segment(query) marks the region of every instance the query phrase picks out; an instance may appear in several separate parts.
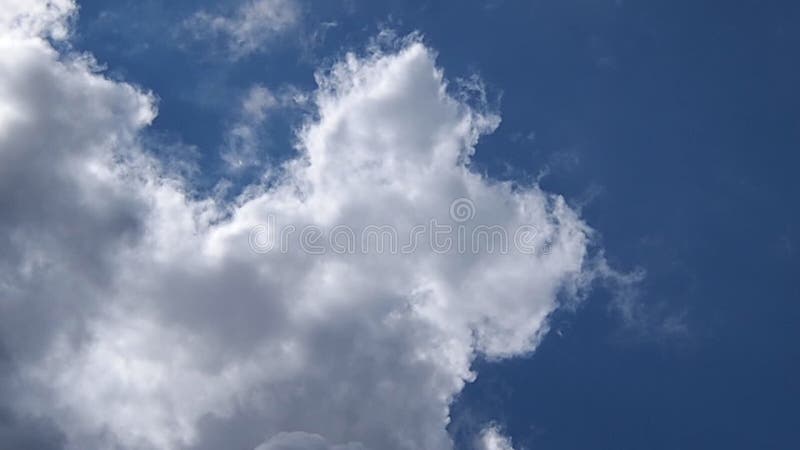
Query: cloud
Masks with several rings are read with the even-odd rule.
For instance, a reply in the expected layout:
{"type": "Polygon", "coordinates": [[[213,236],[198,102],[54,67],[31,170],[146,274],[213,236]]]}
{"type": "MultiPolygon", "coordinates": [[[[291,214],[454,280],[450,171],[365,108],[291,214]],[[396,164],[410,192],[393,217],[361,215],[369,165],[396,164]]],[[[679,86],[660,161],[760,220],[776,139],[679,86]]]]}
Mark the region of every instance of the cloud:
{"type": "Polygon", "coordinates": [[[261,84],[255,84],[248,89],[241,99],[238,108],[226,132],[220,154],[230,172],[237,173],[247,169],[259,168],[263,170],[268,161],[267,155],[270,145],[274,145],[269,138],[269,120],[276,117],[277,113],[284,113],[284,119],[288,116],[295,115],[306,109],[309,94],[291,85],[281,87],[276,93],[261,84]]]}
{"type": "MultiPolygon", "coordinates": [[[[125,187],[126,180],[137,176],[132,169],[138,156],[132,149],[136,134],[156,116],[152,96],[129,85],[116,83],[100,76],[92,59],[84,55],[59,55],[43,37],[48,31],[27,24],[55,21],[54,12],[42,2],[25,2],[31,8],[17,20],[11,20],[0,29],[0,105],[0,267],[0,284],[3,294],[0,335],[8,348],[26,350],[25,355],[38,355],[55,322],[78,331],[82,313],[93,307],[97,290],[106,287],[107,276],[112,269],[113,250],[142,231],[146,200],[125,187]],[[114,160],[130,159],[131,165],[117,165],[114,160]]],[[[65,7],[61,20],[67,20],[70,9],[65,7]]],[[[56,22],[51,26],[60,30],[65,24],[56,22]]]]}
{"type": "Polygon", "coordinates": [[[510,439],[502,434],[498,427],[494,426],[490,426],[483,430],[478,440],[477,450],[514,450],[510,439]]]}
{"type": "Polygon", "coordinates": [[[184,26],[193,34],[196,39],[221,42],[231,57],[236,58],[263,51],[265,46],[281,34],[295,27],[301,16],[301,10],[294,0],[248,0],[237,9],[229,14],[218,14],[205,11],[199,11],[185,21],[184,26]]]}
{"type": "Polygon", "coordinates": [[[236,170],[259,165],[264,156],[261,154],[262,140],[259,134],[270,110],[278,106],[278,101],[269,89],[261,85],[252,86],[243,99],[237,119],[228,131],[222,151],[221,156],[230,169],[236,170]]]}
{"type": "Polygon", "coordinates": [[[77,9],[74,0],[2,0],[0,14],[0,26],[5,33],[20,36],[36,36],[43,35],[57,39],[63,39],[67,37],[69,30],[67,20],[77,9]]]}
{"type": "MultiPolygon", "coordinates": [[[[222,448],[296,449],[451,449],[448,431],[450,401],[477,375],[470,368],[475,357],[507,358],[532,352],[547,329],[547,316],[559,307],[559,294],[574,295],[595,275],[588,259],[592,231],[558,195],[485,178],[468,168],[479,137],[496,129],[501,118],[480,104],[451,93],[434,51],[415,37],[361,55],[351,54],[316,75],[315,109],[298,133],[298,154],[271,177],[230,202],[194,196],[192,187],[142,149],[140,134],[156,116],[154,96],[135,86],[105,78],[87,55],[60,54],[42,37],[66,27],[71,8],[56,15],[39,0],[15,11],[28,19],[0,22],[0,315],[0,348],[6,349],[9,375],[2,378],[3,407],[32,424],[46,423],[67,449],[127,449],[222,448]],[[381,253],[311,255],[297,245],[264,254],[251,250],[252,231],[261,225],[330,228],[341,224],[355,230],[386,224],[405,235],[422,222],[455,225],[451,209],[454,199],[468,199],[474,207],[468,227],[491,223],[509,230],[533,224],[548,250],[534,253],[438,252],[428,243],[404,255],[381,253]]],[[[257,118],[271,103],[266,91],[255,90],[244,105],[257,118]]]]}
{"type": "Polygon", "coordinates": [[[281,433],[275,436],[254,450],[365,450],[361,444],[352,444],[331,446],[321,436],[317,435],[299,432],[293,433],[281,433]]]}

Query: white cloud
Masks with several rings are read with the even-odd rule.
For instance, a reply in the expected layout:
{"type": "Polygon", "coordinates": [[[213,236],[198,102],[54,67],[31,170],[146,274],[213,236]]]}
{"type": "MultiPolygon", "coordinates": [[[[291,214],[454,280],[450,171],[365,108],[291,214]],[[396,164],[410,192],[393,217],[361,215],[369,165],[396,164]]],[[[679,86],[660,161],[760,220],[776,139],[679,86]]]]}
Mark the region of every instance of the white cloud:
{"type": "Polygon", "coordinates": [[[205,11],[199,11],[186,21],[185,25],[199,39],[221,40],[232,57],[236,58],[261,51],[276,37],[282,33],[293,28],[300,19],[301,11],[295,0],[248,0],[231,14],[218,14],[205,11]]]}
{"type": "Polygon", "coordinates": [[[278,113],[297,113],[301,111],[306,111],[309,100],[309,94],[291,85],[283,86],[276,93],[261,84],[255,84],[249,88],[242,97],[237,111],[226,132],[220,154],[230,172],[236,174],[242,170],[258,168],[268,171],[272,168],[268,166],[268,150],[275,145],[269,138],[269,120],[278,113]]]}
{"type": "Polygon", "coordinates": [[[0,26],[6,34],[13,34],[21,37],[28,36],[46,35],[58,39],[64,39],[68,34],[67,18],[77,9],[74,0],[3,0],[0,4],[0,26]]]}
{"type": "MultiPolygon", "coordinates": [[[[579,289],[593,275],[586,263],[591,231],[561,198],[532,187],[514,187],[471,172],[466,165],[480,136],[495,130],[500,117],[451,96],[432,50],[413,38],[391,51],[348,56],[331,69],[317,75],[316,109],[298,135],[300,154],[266,184],[252,187],[233,203],[194,198],[184,180],[172,178],[139,148],[137,134],[155,118],[154,97],[133,86],[104,78],[86,57],[57,54],[43,37],[47,30],[11,19],[0,30],[0,143],[0,345],[9,356],[0,359],[15,374],[0,381],[1,398],[21,416],[48,418],[62,430],[68,449],[205,449],[249,446],[260,450],[301,449],[443,450],[452,446],[447,430],[450,402],[475,375],[470,366],[477,354],[501,359],[533,351],[547,327],[547,315],[557,308],[557,293],[579,289]],[[275,217],[281,224],[331,226],[391,225],[402,232],[433,219],[448,223],[450,204],[457,198],[470,198],[477,208],[474,223],[493,223],[510,229],[532,223],[551,244],[548,252],[533,254],[440,254],[421,246],[414,254],[309,255],[292,246],[287,253],[254,254],[248,245],[252,228],[275,217]]],[[[66,14],[52,19],[41,1],[24,10],[55,31],[65,26],[66,14]]],[[[257,117],[271,104],[266,91],[256,91],[244,107],[257,117]]]]}
{"type": "Polygon", "coordinates": [[[502,434],[496,426],[490,426],[481,433],[477,447],[477,450],[515,450],[510,439],[502,434]]]}
{"type": "Polygon", "coordinates": [[[279,105],[278,101],[269,89],[261,85],[252,86],[242,100],[241,106],[236,120],[230,128],[227,133],[221,155],[230,169],[241,169],[256,166],[263,160],[261,131],[269,111],[279,105]]]}

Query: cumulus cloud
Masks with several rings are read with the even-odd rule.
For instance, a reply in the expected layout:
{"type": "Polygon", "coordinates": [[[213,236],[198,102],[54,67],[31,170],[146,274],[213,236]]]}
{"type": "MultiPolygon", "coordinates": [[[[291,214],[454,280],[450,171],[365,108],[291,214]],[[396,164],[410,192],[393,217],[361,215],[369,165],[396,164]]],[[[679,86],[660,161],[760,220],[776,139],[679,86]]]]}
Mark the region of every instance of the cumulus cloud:
{"type": "Polygon", "coordinates": [[[247,0],[234,11],[230,12],[215,13],[206,11],[199,11],[185,21],[185,25],[197,39],[217,41],[221,42],[232,57],[236,58],[260,51],[276,37],[282,33],[293,28],[300,19],[301,11],[295,0],[247,0]]]}
{"type": "Polygon", "coordinates": [[[75,0],[54,0],[42,1],[20,0],[3,0],[0,12],[0,25],[6,34],[14,34],[19,37],[44,35],[58,39],[63,39],[67,37],[69,31],[67,21],[68,16],[76,10],[75,0]]]}
{"type": "MultiPolygon", "coordinates": [[[[0,303],[0,410],[13,411],[11,423],[46,424],[56,444],[69,449],[303,449],[440,450],[453,447],[447,428],[450,402],[476,374],[470,368],[475,357],[507,358],[533,351],[547,329],[547,316],[557,308],[559,293],[575,294],[595,275],[588,262],[591,230],[561,198],[538,189],[494,181],[469,170],[469,162],[481,135],[494,131],[500,120],[496,114],[452,94],[432,50],[415,37],[362,55],[350,54],[316,76],[318,87],[312,101],[315,109],[297,135],[298,154],[269,179],[251,187],[232,202],[194,196],[190,186],[141,149],[139,134],[156,116],[153,96],[134,86],[105,78],[88,56],[57,53],[43,37],[65,29],[72,8],[50,9],[52,2],[0,0],[0,6],[13,5],[17,14],[0,22],[0,303]],[[372,225],[389,226],[402,236],[433,220],[448,226],[493,224],[509,231],[533,224],[546,252],[437,252],[430,241],[403,255],[384,252],[310,254],[297,244],[283,251],[253,252],[253,232],[258,226],[362,230],[372,225]],[[450,210],[455,199],[469,200],[468,222],[450,210]]],[[[268,94],[259,90],[247,105],[258,116],[270,102],[268,94]]],[[[502,450],[505,440],[484,435],[484,441],[502,450]]]]}

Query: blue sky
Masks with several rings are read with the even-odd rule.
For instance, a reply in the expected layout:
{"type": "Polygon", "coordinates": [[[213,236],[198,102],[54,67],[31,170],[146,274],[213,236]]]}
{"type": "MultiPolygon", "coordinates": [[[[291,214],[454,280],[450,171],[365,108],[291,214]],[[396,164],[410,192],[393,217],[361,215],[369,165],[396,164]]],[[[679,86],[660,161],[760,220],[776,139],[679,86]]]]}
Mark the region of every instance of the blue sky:
{"type": "MultiPolygon", "coordinates": [[[[257,37],[255,47],[234,49],[229,31],[208,35],[212,22],[187,23],[201,11],[216,17],[234,17],[246,2],[83,0],[73,24],[67,52],[91,52],[110,78],[155,93],[159,115],[138,133],[156,159],[180,170],[182,161],[195,167],[184,174],[192,196],[203,199],[228,180],[228,200],[259,181],[265,171],[297,156],[298,130],[318,113],[313,102],[293,101],[318,89],[315,73],[343,59],[348,51],[363,56],[371,43],[397,49],[403,37],[417,33],[448,81],[447,89],[456,99],[469,79],[483,86],[465,103],[503,118],[496,130],[481,135],[469,169],[490,178],[559,193],[595,232],[589,248],[619,274],[644,274],[633,283],[598,278],[581,302],[566,301],[549,316],[549,331],[535,348],[504,359],[478,354],[472,366],[479,376],[454,395],[447,430],[459,450],[476,448],[476,435],[490,424],[517,450],[622,449],[796,448],[799,439],[800,309],[797,282],[800,271],[800,211],[796,206],[800,137],[798,74],[800,70],[800,5],[786,1],[769,2],[582,0],[542,1],[426,1],[295,1],[293,24],[257,37]],[[222,156],[237,126],[252,134],[254,165],[232,170],[222,156]],[[243,114],[242,101],[259,85],[276,97],[259,121],[243,114]]],[[[252,449],[266,438],[249,420],[218,420],[208,415],[202,427],[207,448],[252,449]]],[[[55,419],[67,448],[75,442],[67,425],[55,419]]],[[[327,447],[281,447],[267,440],[263,449],[327,447]]]]}

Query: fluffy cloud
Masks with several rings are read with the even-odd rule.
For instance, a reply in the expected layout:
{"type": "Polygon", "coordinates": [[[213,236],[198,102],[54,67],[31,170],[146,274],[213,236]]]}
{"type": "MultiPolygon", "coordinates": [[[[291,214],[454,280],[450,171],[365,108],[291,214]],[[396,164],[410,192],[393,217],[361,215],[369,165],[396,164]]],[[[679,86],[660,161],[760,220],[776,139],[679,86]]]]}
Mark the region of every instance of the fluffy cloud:
{"type": "MultiPolygon", "coordinates": [[[[446,429],[451,401],[475,375],[470,368],[475,357],[507,358],[533,351],[547,328],[547,316],[558,307],[558,293],[576,293],[594,275],[587,261],[591,231],[561,198],[534,187],[495,182],[469,170],[469,160],[481,135],[495,130],[500,117],[451,94],[433,51],[415,38],[362,56],[352,54],[317,76],[316,109],[298,133],[298,155],[261,184],[252,186],[233,202],[196,198],[187,182],[169,175],[140,147],[138,133],[156,117],[153,97],[139,88],[104,78],[88,56],[57,53],[43,36],[62,34],[73,5],[61,2],[0,0],[5,14],[0,28],[0,303],[0,410],[14,411],[9,422],[48,427],[55,443],[69,449],[303,449],[441,450],[453,447],[446,429]],[[513,230],[535,225],[537,243],[547,243],[546,252],[439,251],[424,237],[414,252],[332,252],[313,254],[293,239],[284,251],[253,251],[253,238],[258,226],[363,230],[372,225],[388,226],[403,237],[431,221],[471,231],[483,223],[513,230]],[[469,222],[452,209],[454,199],[465,199],[469,222]]],[[[486,448],[506,449],[503,438],[483,436],[486,448]]],[[[258,119],[263,101],[249,112],[258,119]]]]}
{"type": "Polygon", "coordinates": [[[299,6],[292,0],[248,0],[231,14],[218,14],[202,11],[196,13],[186,21],[185,25],[198,39],[221,41],[232,57],[237,58],[252,53],[264,50],[264,46],[280,34],[294,27],[297,23],[301,14],[299,6]]]}
{"type": "MultiPolygon", "coordinates": [[[[0,286],[3,298],[0,331],[3,343],[12,351],[26,349],[15,357],[34,357],[39,355],[57,324],[64,329],[73,329],[77,340],[84,313],[93,308],[100,290],[107,288],[116,248],[133,240],[141,233],[148,200],[125,187],[126,180],[139,177],[134,168],[140,158],[132,150],[136,134],[155,117],[152,97],[128,85],[112,82],[97,74],[93,59],[83,55],[59,55],[42,36],[51,34],[35,25],[55,21],[54,11],[62,11],[62,22],[73,8],[57,8],[50,2],[25,2],[29,10],[19,7],[20,19],[8,21],[0,31],[0,179],[0,286]],[[130,164],[117,164],[125,158],[130,164]]],[[[53,22],[55,30],[64,27],[63,23],[53,22]]]]}
{"type": "Polygon", "coordinates": [[[4,0],[0,12],[0,26],[6,34],[13,34],[19,37],[43,35],[51,36],[57,39],[64,39],[68,33],[68,28],[65,18],[74,12],[76,8],[74,0],[56,0],[42,1],[20,0],[4,0]]]}
{"type": "Polygon", "coordinates": [[[496,426],[490,426],[481,433],[477,447],[477,450],[514,450],[510,439],[503,435],[496,426]]]}

